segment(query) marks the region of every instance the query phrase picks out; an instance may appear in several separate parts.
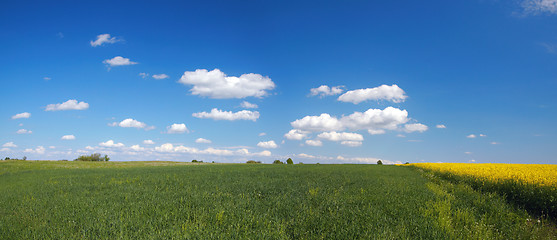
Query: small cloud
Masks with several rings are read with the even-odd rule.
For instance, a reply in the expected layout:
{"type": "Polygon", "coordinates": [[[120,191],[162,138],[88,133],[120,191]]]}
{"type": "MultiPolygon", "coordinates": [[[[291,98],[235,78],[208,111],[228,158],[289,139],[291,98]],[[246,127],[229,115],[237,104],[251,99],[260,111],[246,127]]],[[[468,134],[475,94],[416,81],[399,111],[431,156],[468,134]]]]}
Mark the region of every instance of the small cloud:
{"type": "Polygon", "coordinates": [[[116,56],[115,58],[109,59],[104,60],[103,63],[108,65],[111,67],[121,66],[139,64],[136,62],[130,61],[130,59],[129,58],[125,58],[120,56],[116,56]]]}
{"type": "Polygon", "coordinates": [[[473,159],[471,160],[468,161],[472,163],[476,162],[477,161],[473,159]]]}
{"type": "Polygon", "coordinates": [[[24,152],[29,153],[44,154],[45,152],[45,148],[42,146],[38,146],[37,148],[33,149],[25,149],[24,152]]]}
{"type": "Polygon", "coordinates": [[[138,145],[133,145],[129,148],[132,149],[134,151],[142,151],[146,149],[138,145]]]}
{"type": "Polygon", "coordinates": [[[250,120],[255,122],[259,117],[260,115],[258,111],[254,111],[244,110],[238,112],[224,111],[214,108],[209,112],[203,112],[193,113],[192,116],[198,118],[206,119],[207,118],[211,118],[215,120],[226,120],[230,121],[241,120],[250,120]]]}
{"type": "Polygon", "coordinates": [[[259,147],[266,148],[276,148],[278,147],[276,143],[272,140],[270,141],[264,142],[260,142],[256,145],[259,147]]]}
{"type": "Polygon", "coordinates": [[[53,146],[49,146],[49,149],[55,149],[57,147],[53,146]]]}
{"type": "Polygon", "coordinates": [[[106,43],[110,44],[115,43],[122,40],[115,37],[111,37],[111,35],[109,34],[102,34],[98,35],[95,41],[90,41],[90,45],[93,47],[101,46],[102,44],[106,43]]]}
{"type": "Polygon", "coordinates": [[[489,144],[496,145],[501,144],[498,142],[492,142],[489,144]]]}
{"type": "Polygon", "coordinates": [[[319,87],[310,89],[310,96],[317,96],[322,97],[336,95],[340,94],[345,90],[341,89],[345,86],[338,86],[330,87],[326,85],[322,85],[319,87]]]}
{"type": "Polygon", "coordinates": [[[402,134],[397,134],[396,137],[405,138],[406,136],[402,134]]]}
{"type": "Polygon", "coordinates": [[[439,124],[435,126],[437,127],[435,128],[444,129],[446,128],[446,126],[442,124],[439,124]]]}
{"type": "Polygon", "coordinates": [[[310,132],[309,131],[305,131],[297,129],[292,129],[287,133],[283,136],[290,140],[301,140],[307,137],[307,136],[310,132]]]}
{"type": "Polygon", "coordinates": [[[250,103],[246,101],[244,101],[239,105],[243,108],[258,108],[258,105],[256,104],[250,103]]]}
{"type": "Polygon", "coordinates": [[[27,112],[22,112],[24,113],[20,113],[15,115],[10,118],[14,119],[27,118],[28,118],[32,115],[31,114],[27,112]]]}
{"type": "Polygon", "coordinates": [[[18,146],[12,142],[8,142],[4,144],[1,146],[8,148],[15,148],[18,146]]]}
{"type": "Polygon", "coordinates": [[[141,72],[143,73],[139,73],[139,77],[140,76],[143,78],[145,78],[149,76],[149,74],[147,73],[141,72]]]}
{"type": "Polygon", "coordinates": [[[20,129],[15,133],[20,134],[31,134],[32,132],[32,131],[24,129],[20,129]]]}
{"type": "Polygon", "coordinates": [[[348,91],[340,96],[338,97],[338,101],[346,102],[350,102],[354,104],[358,104],[361,102],[371,100],[382,100],[391,101],[397,103],[404,102],[407,97],[403,89],[394,84],[390,86],[386,85],[382,85],[378,87],[373,88],[359,89],[348,91]]]}
{"type": "Polygon", "coordinates": [[[155,128],[154,126],[149,126],[145,123],[131,118],[126,118],[128,119],[123,120],[120,122],[119,123],[117,122],[108,123],[108,126],[112,126],[113,127],[117,126],[125,128],[132,128],[145,129],[146,131],[151,130],[155,128]]]}
{"type": "Polygon", "coordinates": [[[51,80],[51,78],[49,77],[43,77],[44,80],[47,81],[51,80]]]}
{"type": "Polygon", "coordinates": [[[481,134],[478,135],[481,137],[487,137],[487,135],[481,134]]]}
{"type": "Polygon", "coordinates": [[[557,0],[523,0],[522,5],[524,9],[526,14],[536,15],[543,14],[547,14],[551,15],[553,14],[557,14],[557,0]]]}
{"type": "Polygon", "coordinates": [[[154,74],[152,77],[155,79],[160,80],[164,79],[169,78],[169,76],[165,74],[154,74]]]}
{"type": "Polygon", "coordinates": [[[267,134],[264,132],[260,133],[259,132],[258,136],[265,136],[267,134]]]}
{"type": "Polygon", "coordinates": [[[197,143],[203,143],[208,144],[212,143],[212,141],[207,139],[201,138],[199,138],[194,141],[197,143]]]}
{"type": "Polygon", "coordinates": [[[322,141],[318,140],[306,140],[305,143],[310,146],[320,146],[324,145],[322,143],[322,141]]]}
{"type": "Polygon", "coordinates": [[[474,134],[471,134],[465,137],[469,138],[474,138],[478,137],[474,134]]]}
{"type": "Polygon", "coordinates": [[[155,142],[151,140],[145,140],[144,139],[143,144],[150,145],[155,144],[155,142]]]}
{"type": "Polygon", "coordinates": [[[107,140],[109,141],[99,143],[100,146],[105,147],[117,148],[124,147],[124,144],[122,143],[116,143],[112,140],[107,140]]]}
{"type": "Polygon", "coordinates": [[[464,152],[464,153],[469,155],[473,153],[471,152],[464,152]]]}
{"type": "Polygon", "coordinates": [[[423,140],[408,140],[408,142],[423,142],[423,140]]]}
{"type": "Polygon", "coordinates": [[[51,104],[47,104],[45,111],[55,111],[74,110],[84,110],[89,108],[89,104],[85,102],[79,102],[75,99],[71,99],[63,103],[51,104]]]}
{"type": "Polygon", "coordinates": [[[95,150],[95,148],[90,146],[89,146],[84,147],[88,150],[95,150]]]}
{"type": "Polygon", "coordinates": [[[428,127],[426,125],[419,123],[415,123],[413,124],[406,124],[404,127],[404,131],[408,133],[415,132],[424,132],[428,130],[428,127]]]}
{"type": "Polygon", "coordinates": [[[357,147],[362,145],[362,142],[360,141],[342,141],[341,144],[346,146],[353,147],[357,147]]]}
{"type": "Polygon", "coordinates": [[[61,140],[74,140],[76,139],[74,135],[65,135],[61,137],[61,140]]]}
{"type": "Polygon", "coordinates": [[[180,124],[175,123],[170,126],[167,127],[167,133],[172,134],[179,134],[187,132],[189,132],[189,131],[186,126],[186,125],[182,123],[180,124]]]}

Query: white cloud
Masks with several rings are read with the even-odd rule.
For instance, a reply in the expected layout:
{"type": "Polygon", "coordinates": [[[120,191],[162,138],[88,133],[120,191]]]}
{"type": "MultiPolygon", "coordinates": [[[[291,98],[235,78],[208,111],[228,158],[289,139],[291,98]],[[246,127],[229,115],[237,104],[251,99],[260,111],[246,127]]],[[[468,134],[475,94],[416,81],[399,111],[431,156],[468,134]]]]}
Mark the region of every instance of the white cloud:
{"type": "Polygon", "coordinates": [[[28,118],[32,115],[31,114],[27,112],[22,112],[24,113],[20,113],[15,115],[10,118],[14,119],[27,118],[28,118]]]}
{"type": "Polygon", "coordinates": [[[264,142],[260,142],[256,145],[259,147],[266,148],[277,148],[278,146],[272,139],[271,141],[264,142]]]}
{"type": "Polygon", "coordinates": [[[331,117],[328,113],[323,113],[319,116],[305,116],[304,118],[295,120],[296,121],[291,122],[291,126],[297,129],[319,132],[320,131],[332,131],[339,130],[343,129],[342,123],[335,117],[331,117]]]}
{"type": "Polygon", "coordinates": [[[428,130],[428,127],[426,125],[419,123],[414,123],[412,124],[406,124],[404,127],[404,131],[408,133],[415,132],[424,132],[428,130]]]}
{"type": "Polygon", "coordinates": [[[146,149],[138,145],[133,145],[129,148],[132,149],[134,151],[143,151],[146,149]]]}
{"type": "Polygon", "coordinates": [[[384,100],[391,101],[396,103],[403,102],[407,97],[404,91],[396,85],[389,86],[387,85],[381,85],[381,86],[373,88],[360,89],[348,91],[340,96],[338,97],[338,101],[346,102],[350,102],[356,104],[364,101],[371,100],[384,100]]]}
{"type": "Polygon", "coordinates": [[[521,3],[527,13],[535,15],[540,14],[546,13],[549,14],[557,14],[557,0],[525,0],[521,3]]]}
{"type": "Polygon", "coordinates": [[[151,145],[156,143],[155,142],[151,140],[145,140],[144,139],[143,144],[151,145]]]}
{"type": "Polygon", "coordinates": [[[45,152],[45,148],[42,146],[38,146],[34,149],[29,149],[29,148],[24,150],[24,152],[29,153],[44,154],[45,152]]]}
{"type": "Polygon", "coordinates": [[[169,76],[165,74],[154,74],[152,77],[155,79],[160,80],[164,79],[169,78],[169,76]]]}
{"type": "Polygon", "coordinates": [[[147,73],[141,72],[143,73],[139,73],[139,77],[140,76],[143,78],[145,78],[149,76],[149,74],[147,73]]]}
{"type": "Polygon", "coordinates": [[[468,154],[472,154],[472,152],[464,152],[464,153],[470,155],[468,154]]]}
{"type": "Polygon", "coordinates": [[[8,142],[4,144],[1,146],[8,148],[15,148],[18,146],[12,142],[8,142]]]}
{"type": "Polygon", "coordinates": [[[341,94],[344,90],[341,88],[344,86],[338,86],[332,87],[332,88],[326,85],[322,85],[319,87],[310,89],[310,96],[315,96],[319,95],[319,97],[321,97],[335,95],[341,94]]]}
{"type": "Polygon", "coordinates": [[[102,34],[98,35],[96,40],[94,41],[90,41],[90,45],[94,47],[100,46],[105,43],[114,43],[120,41],[122,41],[121,40],[115,37],[111,37],[110,34],[102,34]]]}
{"type": "Polygon", "coordinates": [[[379,130],[381,129],[394,130],[400,125],[405,123],[409,121],[408,116],[408,112],[405,110],[401,110],[397,108],[388,107],[382,110],[380,109],[369,109],[365,112],[355,112],[352,114],[341,118],[341,121],[345,127],[355,130],[379,130]]]}
{"type": "Polygon", "coordinates": [[[260,152],[250,153],[248,149],[244,148],[239,149],[235,151],[224,149],[208,148],[204,150],[200,150],[196,148],[190,147],[186,147],[181,145],[175,146],[170,143],[166,143],[159,146],[155,147],[155,151],[163,153],[180,153],[199,154],[203,154],[223,156],[235,156],[233,155],[240,156],[271,156],[271,151],[264,151],[260,152]]]}
{"type": "Polygon", "coordinates": [[[501,144],[499,142],[491,142],[490,144],[494,145],[501,144]]]}
{"type": "Polygon", "coordinates": [[[103,63],[112,66],[110,67],[121,66],[138,64],[137,62],[130,61],[130,59],[129,58],[125,58],[120,56],[116,56],[115,58],[109,59],[104,60],[103,63]]]}
{"type": "Polygon", "coordinates": [[[259,105],[255,104],[245,101],[243,101],[240,106],[243,108],[258,108],[258,106],[259,105]]]}
{"type": "Polygon", "coordinates": [[[376,135],[385,134],[386,132],[385,130],[381,129],[369,129],[367,130],[370,135],[376,135]]]}
{"type": "Polygon", "coordinates": [[[362,142],[360,141],[342,141],[341,144],[344,145],[351,147],[357,147],[362,145],[362,142]]]}
{"type": "Polygon", "coordinates": [[[49,146],[49,149],[55,149],[57,147],[53,146],[49,146]]]}
{"type": "Polygon", "coordinates": [[[9,148],[2,148],[1,147],[0,152],[4,152],[11,151],[11,149],[9,148]]]}
{"type": "Polygon", "coordinates": [[[323,145],[321,141],[319,140],[307,140],[304,142],[308,145],[313,146],[321,146],[323,145]]]}
{"type": "Polygon", "coordinates": [[[210,98],[219,99],[254,97],[258,97],[260,98],[268,94],[266,90],[272,90],[275,86],[274,82],[268,77],[263,77],[262,75],[252,73],[244,74],[239,77],[229,76],[217,69],[210,71],[203,69],[198,69],[194,71],[186,71],[178,82],[187,85],[194,85],[189,91],[194,95],[205,96],[210,98]]]}
{"type": "Polygon", "coordinates": [[[265,136],[267,134],[264,132],[260,133],[259,132],[258,136],[265,136]]]}
{"type": "Polygon", "coordinates": [[[487,137],[487,135],[483,134],[478,135],[481,137],[487,137]]]}
{"type": "Polygon", "coordinates": [[[61,137],[61,140],[74,140],[76,139],[74,135],[65,135],[61,137]]]}
{"type": "Polygon", "coordinates": [[[312,159],[317,158],[316,156],[303,153],[299,154],[297,154],[297,156],[303,158],[307,158],[312,159]]]}
{"type": "Polygon", "coordinates": [[[117,125],[124,128],[146,128],[147,126],[147,124],[143,122],[141,122],[131,118],[128,118],[123,120],[119,123],[117,125]]]}
{"type": "Polygon", "coordinates": [[[15,133],[20,134],[31,134],[32,132],[32,131],[24,129],[20,129],[15,133]]]}
{"type": "Polygon", "coordinates": [[[357,133],[342,132],[338,133],[334,131],[330,132],[324,132],[318,135],[317,137],[321,139],[323,139],[331,141],[363,141],[364,139],[362,135],[357,133]]]}
{"type": "Polygon", "coordinates": [[[189,132],[189,131],[185,124],[181,123],[179,124],[175,123],[170,126],[167,127],[167,133],[172,134],[178,134],[182,133],[189,132]]]}
{"type": "Polygon", "coordinates": [[[476,135],[475,134],[471,134],[465,137],[469,138],[476,138],[476,135]]]}
{"type": "Polygon", "coordinates": [[[84,147],[88,150],[93,150],[96,148],[89,146],[84,147]]]}
{"type": "Polygon", "coordinates": [[[447,127],[445,125],[441,124],[435,126],[437,127],[435,128],[444,129],[447,127]]]}
{"type": "Polygon", "coordinates": [[[194,141],[197,143],[204,143],[208,144],[212,143],[212,141],[207,139],[201,138],[199,138],[194,141]]]}
{"type": "Polygon", "coordinates": [[[307,137],[307,136],[310,132],[297,129],[292,129],[287,133],[283,136],[290,140],[301,140],[307,137]]]}
{"type": "Polygon", "coordinates": [[[74,110],[84,110],[89,108],[89,104],[85,102],[79,102],[75,99],[71,99],[63,103],[51,104],[47,104],[45,111],[55,111],[74,110]]]}
{"type": "Polygon", "coordinates": [[[250,120],[255,122],[259,117],[260,115],[258,111],[254,111],[244,110],[238,112],[224,111],[220,110],[216,108],[213,108],[210,113],[204,112],[193,113],[192,116],[198,118],[206,119],[207,118],[211,118],[215,120],[226,120],[230,121],[239,120],[250,120]]]}
{"type": "Polygon", "coordinates": [[[99,143],[100,146],[107,147],[115,147],[117,148],[124,147],[124,144],[122,143],[114,143],[114,141],[112,140],[107,140],[109,141],[99,143]]]}

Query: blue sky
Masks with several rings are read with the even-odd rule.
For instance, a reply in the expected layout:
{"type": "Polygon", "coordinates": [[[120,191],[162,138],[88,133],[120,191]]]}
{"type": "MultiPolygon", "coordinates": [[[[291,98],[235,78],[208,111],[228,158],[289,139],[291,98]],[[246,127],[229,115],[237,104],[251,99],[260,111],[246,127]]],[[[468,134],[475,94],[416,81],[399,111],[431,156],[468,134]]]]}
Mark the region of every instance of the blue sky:
{"type": "Polygon", "coordinates": [[[251,159],[269,162],[290,157],[297,163],[374,163],[381,158],[385,163],[416,162],[449,162],[556,163],[557,71],[557,0],[468,1],[335,1],[275,1],[201,1],[197,2],[139,1],[66,1],[55,3],[20,1],[3,3],[0,12],[0,82],[0,157],[27,157],[31,159],[74,159],[80,155],[97,152],[110,155],[113,160],[155,160],[241,162],[251,159]]]}

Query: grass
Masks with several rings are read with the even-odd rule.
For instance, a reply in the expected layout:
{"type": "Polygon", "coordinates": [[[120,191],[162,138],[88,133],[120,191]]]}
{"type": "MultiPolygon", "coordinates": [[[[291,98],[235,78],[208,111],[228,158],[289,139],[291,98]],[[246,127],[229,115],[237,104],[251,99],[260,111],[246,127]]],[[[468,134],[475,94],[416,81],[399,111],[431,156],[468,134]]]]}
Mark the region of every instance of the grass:
{"type": "Polygon", "coordinates": [[[192,239],[414,239],[557,239],[557,231],[553,223],[539,222],[527,213],[506,203],[504,198],[495,194],[481,193],[464,184],[455,184],[409,167],[366,165],[278,165],[254,164],[200,164],[165,162],[58,162],[36,161],[0,161],[0,239],[50,238],[55,239],[159,239],[163,238],[192,239]]]}

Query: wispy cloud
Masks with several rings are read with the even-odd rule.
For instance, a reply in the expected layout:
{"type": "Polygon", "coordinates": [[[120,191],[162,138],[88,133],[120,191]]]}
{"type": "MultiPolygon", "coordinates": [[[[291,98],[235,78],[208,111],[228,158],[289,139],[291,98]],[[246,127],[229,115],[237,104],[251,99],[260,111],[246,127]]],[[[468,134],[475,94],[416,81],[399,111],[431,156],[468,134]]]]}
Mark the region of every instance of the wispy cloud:
{"type": "Polygon", "coordinates": [[[106,43],[109,44],[115,43],[119,41],[121,41],[121,39],[115,37],[111,37],[111,35],[109,34],[102,34],[98,35],[95,41],[90,41],[90,44],[93,48],[94,47],[100,46],[106,43]]]}

